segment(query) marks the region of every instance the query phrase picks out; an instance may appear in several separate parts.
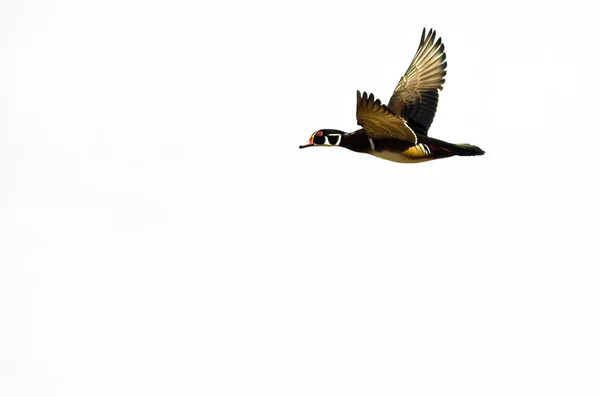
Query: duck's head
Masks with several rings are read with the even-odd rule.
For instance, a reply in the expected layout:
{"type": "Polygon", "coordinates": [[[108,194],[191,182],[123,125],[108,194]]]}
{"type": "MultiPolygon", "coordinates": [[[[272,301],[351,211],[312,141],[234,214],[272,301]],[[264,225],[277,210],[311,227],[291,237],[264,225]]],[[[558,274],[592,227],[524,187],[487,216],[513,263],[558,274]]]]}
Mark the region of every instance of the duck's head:
{"type": "Polygon", "coordinates": [[[309,140],[306,144],[300,146],[299,148],[304,148],[312,146],[339,146],[343,136],[346,134],[342,131],[330,129],[322,129],[317,131],[312,134],[309,140]]]}

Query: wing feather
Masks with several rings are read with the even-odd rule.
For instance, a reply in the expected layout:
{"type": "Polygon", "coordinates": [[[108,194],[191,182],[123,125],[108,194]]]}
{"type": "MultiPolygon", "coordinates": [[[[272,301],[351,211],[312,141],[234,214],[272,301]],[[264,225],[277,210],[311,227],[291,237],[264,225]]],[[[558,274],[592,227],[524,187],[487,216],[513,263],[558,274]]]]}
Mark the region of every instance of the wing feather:
{"type": "Polygon", "coordinates": [[[357,91],[357,112],[356,116],[358,124],[362,126],[368,137],[378,139],[397,139],[417,144],[417,137],[405,120],[391,112],[386,105],[383,104],[371,94],[367,96],[366,92],[361,95],[360,91],[357,91]]]}
{"type": "Polygon", "coordinates": [[[423,29],[419,47],[408,69],[397,85],[388,104],[389,109],[394,113],[404,118],[411,129],[418,133],[426,135],[435,115],[439,96],[439,91],[443,89],[443,84],[445,80],[447,62],[446,61],[445,47],[440,38],[435,41],[436,32],[431,30],[425,35],[426,30],[423,29]]]}

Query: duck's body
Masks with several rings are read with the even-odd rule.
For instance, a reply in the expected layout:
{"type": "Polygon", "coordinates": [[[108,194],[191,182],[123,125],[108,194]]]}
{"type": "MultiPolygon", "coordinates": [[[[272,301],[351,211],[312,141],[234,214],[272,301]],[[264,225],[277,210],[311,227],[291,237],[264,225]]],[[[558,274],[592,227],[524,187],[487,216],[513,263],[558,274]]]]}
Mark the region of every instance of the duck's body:
{"type": "Polygon", "coordinates": [[[322,130],[325,131],[335,131],[341,135],[340,146],[356,152],[369,154],[384,159],[396,162],[405,163],[416,163],[457,155],[452,151],[458,151],[460,147],[446,142],[425,136],[417,135],[418,144],[397,139],[374,139],[369,137],[364,129],[360,129],[352,133],[344,133],[343,131],[331,130],[322,130]]]}
{"type": "Polygon", "coordinates": [[[369,154],[374,156],[392,161],[405,163],[425,161],[430,160],[427,158],[418,159],[414,156],[420,148],[408,142],[400,140],[382,140],[369,138],[364,129],[360,129],[352,133],[342,135],[340,146],[356,152],[369,154]]]}
{"type": "Polygon", "coordinates": [[[403,163],[415,163],[453,156],[471,156],[484,154],[483,150],[473,145],[448,143],[428,136],[428,130],[433,120],[437,107],[439,92],[443,87],[446,65],[444,47],[439,38],[435,43],[435,32],[430,30],[427,38],[423,29],[420,45],[409,68],[398,84],[387,106],[383,104],[372,95],[357,93],[357,122],[362,128],[351,133],[328,129],[319,130],[312,135],[308,143],[299,147],[320,146],[341,146],[356,152],[366,153],[387,160],[403,163]]]}

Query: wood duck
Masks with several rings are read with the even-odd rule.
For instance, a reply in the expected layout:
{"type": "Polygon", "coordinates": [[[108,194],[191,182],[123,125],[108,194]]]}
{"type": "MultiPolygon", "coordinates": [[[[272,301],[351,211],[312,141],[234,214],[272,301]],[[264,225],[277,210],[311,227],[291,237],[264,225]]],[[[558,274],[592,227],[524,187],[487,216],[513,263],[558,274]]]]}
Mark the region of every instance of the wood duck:
{"type": "Polygon", "coordinates": [[[437,107],[439,93],[445,80],[447,61],[441,38],[435,41],[436,32],[431,30],[425,35],[427,30],[423,29],[419,47],[408,69],[397,85],[387,106],[370,94],[357,92],[357,122],[362,128],[350,133],[332,129],[322,129],[313,133],[308,142],[299,148],[304,148],[312,146],[341,146],[356,152],[367,153],[387,160],[404,163],[414,163],[455,156],[469,156],[484,155],[484,151],[476,146],[468,144],[452,144],[428,136],[428,130],[434,118],[437,107]]]}

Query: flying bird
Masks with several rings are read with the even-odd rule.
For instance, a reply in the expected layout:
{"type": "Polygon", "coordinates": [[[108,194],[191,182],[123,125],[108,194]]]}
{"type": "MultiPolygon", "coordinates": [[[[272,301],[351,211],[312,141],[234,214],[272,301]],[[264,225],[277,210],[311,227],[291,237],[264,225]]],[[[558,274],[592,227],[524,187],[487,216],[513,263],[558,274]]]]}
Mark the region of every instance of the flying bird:
{"type": "Polygon", "coordinates": [[[321,129],[313,133],[308,142],[299,148],[315,146],[340,146],[356,152],[366,153],[388,160],[403,163],[414,163],[455,156],[471,156],[484,155],[484,151],[478,147],[470,144],[453,144],[428,136],[428,131],[433,121],[437,108],[439,93],[443,88],[445,80],[447,62],[443,43],[440,38],[436,41],[436,32],[423,30],[419,47],[408,69],[395,88],[387,106],[370,94],[357,92],[357,105],[356,114],[357,122],[362,128],[350,133],[334,129],[321,129]]]}

